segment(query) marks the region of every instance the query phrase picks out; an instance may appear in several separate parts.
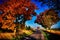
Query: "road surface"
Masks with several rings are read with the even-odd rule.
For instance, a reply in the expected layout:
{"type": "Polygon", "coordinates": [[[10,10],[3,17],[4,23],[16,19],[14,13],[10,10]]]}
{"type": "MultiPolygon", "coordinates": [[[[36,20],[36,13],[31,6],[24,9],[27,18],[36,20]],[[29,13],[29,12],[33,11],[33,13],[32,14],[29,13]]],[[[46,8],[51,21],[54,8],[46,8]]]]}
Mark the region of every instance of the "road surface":
{"type": "Polygon", "coordinates": [[[29,36],[27,36],[21,39],[22,40],[45,40],[44,35],[41,33],[42,32],[38,30],[36,31],[32,34],[29,36]]]}

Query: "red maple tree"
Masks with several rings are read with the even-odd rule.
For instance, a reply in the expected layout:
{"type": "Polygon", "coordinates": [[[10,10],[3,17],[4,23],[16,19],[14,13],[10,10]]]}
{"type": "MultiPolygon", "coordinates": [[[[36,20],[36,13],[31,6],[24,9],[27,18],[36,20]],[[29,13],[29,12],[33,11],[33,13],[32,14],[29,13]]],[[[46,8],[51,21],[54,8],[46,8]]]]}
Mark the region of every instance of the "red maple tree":
{"type": "Polygon", "coordinates": [[[20,20],[20,19],[23,19],[22,21],[25,23],[26,20],[30,20],[33,14],[33,16],[36,15],[36,14],[34,10],[37,9],[36,5],[35,4],[31,2],[31,0],[7,0],[6,2],[3,3],[3,4],[0,4],[0,24],[1,25],[0,28],[2,28],[2,29],[11,29],[11,30],[14,30],[15,27],[16,27],[16,24],[14,23],[14,20],[16,20],[17,19],[18,22],[18,19],[20,20]],[[21,17],[22,15],[23,17],[21,17]],[[21,18],[20,17],[21,17],[21,18]],[[18,19],[17,18],[18,18],[18,19]],[[25,19],[25,20],[24,19],[25,19]],[[23,20],[24,20],[24,21],[23,20]]]}

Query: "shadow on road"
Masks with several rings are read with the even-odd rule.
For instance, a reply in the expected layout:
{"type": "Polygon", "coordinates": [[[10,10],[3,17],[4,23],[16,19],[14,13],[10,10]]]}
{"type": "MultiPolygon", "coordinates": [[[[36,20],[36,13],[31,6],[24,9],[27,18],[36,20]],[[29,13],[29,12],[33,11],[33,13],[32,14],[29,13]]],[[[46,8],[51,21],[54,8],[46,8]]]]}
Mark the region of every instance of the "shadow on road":
{"type": "Polygon", "coordinates": [[[36,40],[38,39],[28,36],[25,37],[20,39],[23,40],[36,40]]]}

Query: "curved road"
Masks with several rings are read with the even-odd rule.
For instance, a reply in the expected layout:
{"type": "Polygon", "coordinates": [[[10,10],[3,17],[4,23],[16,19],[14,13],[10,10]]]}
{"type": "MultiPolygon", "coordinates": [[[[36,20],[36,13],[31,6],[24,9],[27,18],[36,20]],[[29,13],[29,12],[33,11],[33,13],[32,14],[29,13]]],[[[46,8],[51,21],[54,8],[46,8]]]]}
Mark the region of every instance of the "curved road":
{"type": "Polygon", "coordinates": [[[34,33],[29,36],[27,36],[21,39],[24,40],[45,40],[44,36],[40,30],[36,30],[34,33]]]}

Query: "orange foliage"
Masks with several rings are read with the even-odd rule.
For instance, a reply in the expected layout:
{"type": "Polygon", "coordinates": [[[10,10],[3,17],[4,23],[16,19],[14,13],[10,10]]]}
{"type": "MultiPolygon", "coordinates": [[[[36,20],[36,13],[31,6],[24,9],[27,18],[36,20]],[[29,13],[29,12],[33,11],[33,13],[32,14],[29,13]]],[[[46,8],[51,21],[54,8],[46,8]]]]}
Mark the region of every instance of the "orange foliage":
{"type": "Polygon", "coordinates": [[[24,16],[27,20],[30,19],[31,19],[31,15],[35,15],[37,13],[34,12],[35,8],[36,10],[37,8],[34,3],[33,3],[29,0],[7,0],[9,1],[2,3],[4,4],[0,4],[0,12],[2,12],[2,14],[0,14],[0,21],[3,25],[2,24],[1,28],[5,29],[9,28],[8,29],[14,30],[14,29],[16,25],[14,24],[14,20],[16,20],[15,16],[18,15],[24,15],[24,16]]]}
{"type": "Polygon", "coordinates": [[[51,9],[47,10],[39,15],[37,17],[36,21],[34,21],[40,24],[44,27],[49,27],[49,28],[54,24],[56,23],[60,20],[58,16],[58,13],[51,9]]]}

